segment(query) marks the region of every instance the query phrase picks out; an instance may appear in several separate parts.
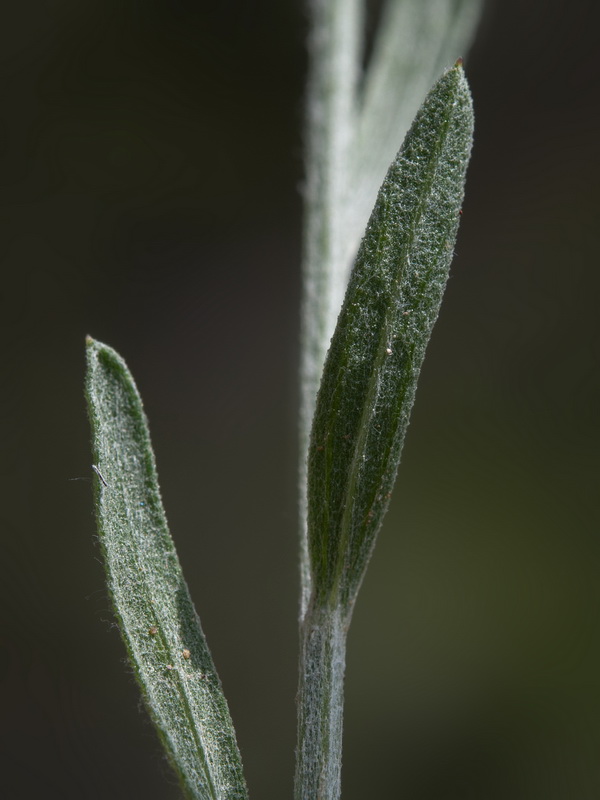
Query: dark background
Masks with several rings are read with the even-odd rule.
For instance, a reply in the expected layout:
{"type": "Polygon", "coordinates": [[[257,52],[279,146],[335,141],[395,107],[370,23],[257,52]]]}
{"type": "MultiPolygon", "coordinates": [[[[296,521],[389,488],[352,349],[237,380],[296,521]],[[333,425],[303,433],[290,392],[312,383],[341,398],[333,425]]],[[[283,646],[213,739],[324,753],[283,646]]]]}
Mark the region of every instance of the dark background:
{"type": "MultiPolygon", "coordinates": [[[[295,432],[300,233],[301,140],[305,21],[302,3],[277,0],[25,0],[3,6],[0,24],[0,254],[2,266],[2,492],[0,632],[0,786],[6,798],[167,800],[179,794],[138,698],[106,598],[92,513],[89,436],[82,393],[85,333],[114,345],[128,361],[146,403],[172,532],[230,703],[253,798],[291,798],[295,736],[296,632],[295,432]]],[[[466,66],[476,106],[476,140],[457,252],[443,310],[426,360],[396,493],[357,607],[349,642],[343,783],[345,800],[381,797],[409,800],[588,799],[600,797],[600,673],[598,484],[600,327],[598,323],[599,117],[598,5],[591,0],[492,1],[466,66]]]]}

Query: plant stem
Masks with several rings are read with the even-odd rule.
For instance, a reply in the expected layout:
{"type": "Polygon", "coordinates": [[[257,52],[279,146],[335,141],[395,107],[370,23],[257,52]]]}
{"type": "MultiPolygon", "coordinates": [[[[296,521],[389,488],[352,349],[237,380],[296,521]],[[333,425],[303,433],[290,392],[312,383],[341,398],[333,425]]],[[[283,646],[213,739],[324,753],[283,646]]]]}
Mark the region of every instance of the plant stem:
{"type": "Polygon", "coordinates": [[[345,666],[346,636],[346,626],[340,609],[316,608],[312,605],[307,612],[300,630],[300,648],[298,704],[298,745],[295,786],[295,800],[337,800],[340,794],[343,704],[343,686],[345,666]]]}
{"type": "Polygon", "coordinates": [[[307,123],[305,133],[306,160],[305,197],[305,226],[303,262],[304,281],[302,311],[300,434],[299,451],[301,455],[299,490],[300,494],[301,560],[301,618],[306,611],[311,592],[311,585],[306,528],[306,455],[318,387],[328,345],[343,298],[347,277],[347,266],[343,258],[343,212],[347,190],[349,155],[355,122],[356,85],[359,79],[362,32],[362,0],[311,0],[309,6],[311,21],[309,37],[309,70],[307,90],[307,123]]]}

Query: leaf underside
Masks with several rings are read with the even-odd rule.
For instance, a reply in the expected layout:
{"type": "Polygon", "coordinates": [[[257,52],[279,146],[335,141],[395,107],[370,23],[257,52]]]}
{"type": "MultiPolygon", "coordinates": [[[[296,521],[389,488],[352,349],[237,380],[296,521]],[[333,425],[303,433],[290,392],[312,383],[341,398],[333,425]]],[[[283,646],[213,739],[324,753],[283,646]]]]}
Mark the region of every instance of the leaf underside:
{"type": "Polygon", "coordinates": [[[110,593],[121,632],[133,669],[152,719],[187,796],[199,800],[243,800],[247,796],[237,744],[227,705],[199,620],[192,603],[167,525],[161,499],[147,423],[135,384],[122,358],[109,347],[88,337],[86,389],[96,471],[95,496],[98,529],[110,593]]]}

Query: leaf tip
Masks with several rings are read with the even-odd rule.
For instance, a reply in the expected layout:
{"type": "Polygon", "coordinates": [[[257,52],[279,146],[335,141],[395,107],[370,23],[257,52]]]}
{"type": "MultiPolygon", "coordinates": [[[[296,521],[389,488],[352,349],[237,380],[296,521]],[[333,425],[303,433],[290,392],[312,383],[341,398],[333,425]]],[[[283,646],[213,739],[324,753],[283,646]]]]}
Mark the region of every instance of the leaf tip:
{"type": "Polygon", "coordinates": [[[115,351],[102,342],[87,334],[85,338],[86,351],[88,358],[92,358],[93,356],[100,357],[102,354],[111,353],[118,357],[115,351]]]}
{"type": "Polygon", "coordinates": [[[88,334],[85,338],[85,344],[88,355],[90,355],[93,353],[99,353],[105,346],[98,340],[94,338],[88,334]]]}

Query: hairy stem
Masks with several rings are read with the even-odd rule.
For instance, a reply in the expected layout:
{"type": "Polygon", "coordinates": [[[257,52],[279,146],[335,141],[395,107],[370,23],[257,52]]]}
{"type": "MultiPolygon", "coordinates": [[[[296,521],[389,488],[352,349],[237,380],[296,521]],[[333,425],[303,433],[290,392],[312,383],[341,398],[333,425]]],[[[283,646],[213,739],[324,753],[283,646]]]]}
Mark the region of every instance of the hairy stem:
{"type": "Polygon", "coordinates": [[[310,606],[300,630],[300,653],[298,702],[298,745],[295,787],[295,800],[338,800],[340,793],[343,704],[343,689],[346,643],[346,628],[340,611],[310,606]]]}

